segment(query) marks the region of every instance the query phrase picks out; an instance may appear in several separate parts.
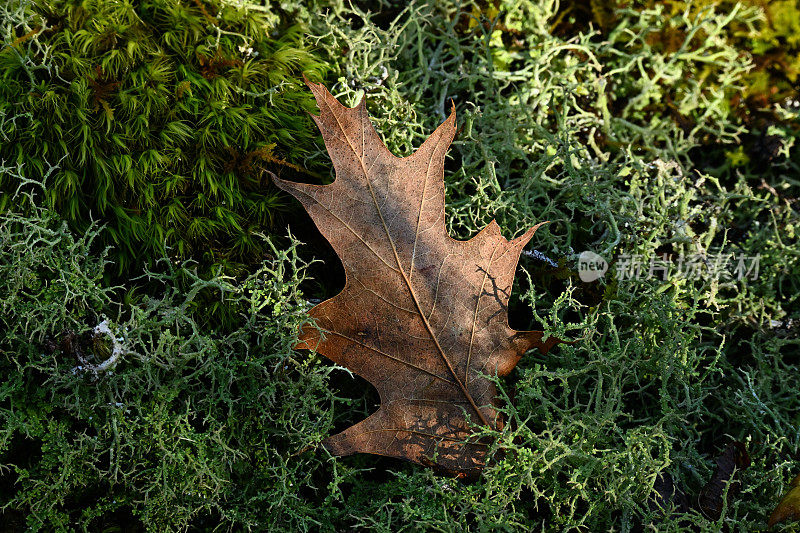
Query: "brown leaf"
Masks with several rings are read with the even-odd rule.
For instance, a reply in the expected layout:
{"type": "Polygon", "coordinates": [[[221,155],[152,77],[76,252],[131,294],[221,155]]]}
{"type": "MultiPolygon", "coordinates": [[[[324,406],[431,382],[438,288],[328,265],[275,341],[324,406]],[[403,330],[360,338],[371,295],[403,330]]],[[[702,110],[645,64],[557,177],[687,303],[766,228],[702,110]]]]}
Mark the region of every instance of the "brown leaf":
{"type": "Polygon", "coordinates": [[[406,459],[422,464],[434,464],[449,471],[474,473],[484,466],[487,444],[471,439],[471,422],[497,429],[502,427],[495,387],[483,374],[508,375],[525,351],[534,347],[545,353],[560,340],[551,337],[544,342],[540,331],[515,331],[507,324],[507,305],[519,254],[538,226],[509,242],[494,221],[468,242],[450,239],[445,228],[443,167],[446,152],[456,132],[455,111],[410,157],[398,158],[388,151],[371,125],[363,99],[355,108],[345,108],[320,84],[308,83],[321,111],[315,117],[336,171],[336,180],[330,185],[301,184],[274,178],[277,185],[297,197],[341,259],[347,276],[344,290],[309,312],[323,332],[313,327],[304,327],[297,347],[314,350],[370,381],[378,390],[382,406],[367,419],[322,442],[335,455],[370,453],[406,459]]]}
{"type": "Polygon", "coordinates": [[[709,518],[716,520],[721,516],[724,502],[723,497],[727,488],[728,500],[741,489],[741,483],[733,477],[735,472],[750,467],[751,461],[745,443],[734,441],[726,446],[722,454],[716,458],[717,466],[711,478],[701,491],[698,500],[700,510],[709,518]]]}
{"type": "Polygon", "coordinates": [[[690,506],[688,498],[685,493],[680,487],[676,486],[672,476],[667,472],[662,472],[657,477],[654,483],[653,489],[654,495],[648,503],[650,509],[656,508],[667,509],[671,506],[674,506],[676,512],[680,513],[684,513],[688,511],[690,506]]]}
{"type": "Polygon", "coordinates": [[[791,481],[789,491],[782,499],[770,515],[768,521],[769,529],[778,523],[789,520],[800,520],[800,474],[791,481]]]}

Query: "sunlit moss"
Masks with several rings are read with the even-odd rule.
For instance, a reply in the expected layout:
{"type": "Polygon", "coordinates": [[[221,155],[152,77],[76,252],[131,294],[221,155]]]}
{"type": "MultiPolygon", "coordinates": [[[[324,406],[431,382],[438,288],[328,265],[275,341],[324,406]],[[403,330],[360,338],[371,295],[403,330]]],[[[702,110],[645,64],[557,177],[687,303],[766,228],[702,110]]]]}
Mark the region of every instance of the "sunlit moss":
{"type": "MultiPolygon", "coordinates": [[[[207,262],[251,262],[262,249],[255,233],[271,230],[288,208],[284,198],[272,185],[266,170],[301,172],[315,150],[316,133],[304,112],[314,108],[301,80],[302,74],[317,79],[326,68],[313,53],[300,28],[279,12],[233,2],[177,0],[151,0],[133,3],[121,0],[74,2],[59,0],[14,0],[5,8],[9,16],[3,22],[5,46],[0,53],[0,113],[2,117],[0,159],[23,166],[26,179],[40,179],[48,164],[58,162],[62,171],[47,184],[47,203],[79,230],[98,220],[106,225],[100,241],[114,246],[111,259],[119,271],[147,264],[164,252],[165,244],[179,258],[191,257],[207,262]]],[[[0,209],[8,209],[12,193],[20,183],[6,177],[0,181],[0,209]]]]}

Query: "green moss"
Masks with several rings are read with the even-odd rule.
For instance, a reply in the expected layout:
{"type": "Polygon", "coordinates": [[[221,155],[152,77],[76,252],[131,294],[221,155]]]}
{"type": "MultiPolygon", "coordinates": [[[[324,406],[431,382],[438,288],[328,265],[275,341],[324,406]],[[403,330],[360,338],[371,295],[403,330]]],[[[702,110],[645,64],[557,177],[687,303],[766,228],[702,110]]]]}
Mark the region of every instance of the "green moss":
{"type": "MultiPolygon", "coordinates": [[[[179,258],[193,257],[206,262],[249,262],[263,251],[256,233],[271,230],[287,209],[286,199],[272,186],[266,170],[300,172],[315,147],[316,133],[303,111],[313,109],[312,101],[302,87],[301,73],[317,79],[325,69],[303,38],[302,29],[271,11],[227,2],[196,2],[181,0],[68,2],[15,0],[4,9],[15,15],[4,23],[6,45],[0,53],[0,113],[3,117],[1,160],[22,165],[26,179],[41,179],[48,162],[58,162],[62,171],[47,184],[46,203],[82,232],[94,219],[107,224],[100,241],[115,245],[112,259],[120,270],[151,263],[169,245],[171,254],[179,258]]],[[[0,181],[0,209],[7,209],[18,182],[7,177],[0,181]]]]}

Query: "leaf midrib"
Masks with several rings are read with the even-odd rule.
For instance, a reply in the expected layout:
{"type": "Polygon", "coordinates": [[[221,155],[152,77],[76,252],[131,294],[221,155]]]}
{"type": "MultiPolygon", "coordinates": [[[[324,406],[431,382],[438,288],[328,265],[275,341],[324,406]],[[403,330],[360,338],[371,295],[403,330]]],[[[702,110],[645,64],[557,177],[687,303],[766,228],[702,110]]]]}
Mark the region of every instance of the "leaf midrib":
{"type": "MultiPolygon", "coordinates": [[[[339,126],[345,140],[360,164],[372,199],[391,247],[400,274],[410,294],[419,315],[423,322],[443,361],[464,395],[485,426],[493,427],[477,405],[464,384],[458,376],[438,340],[428,320],[423,311],[410,281],[405,273],[389,229],[380,208],[366,168],[364,164],[364,152],[363,147],[366,137],[362,131],[362,151],[360,156],[334,110],[325,100],[326,105],[339,126]]],[[[425,189],[422,193],[424,198],[425,189]]]]}

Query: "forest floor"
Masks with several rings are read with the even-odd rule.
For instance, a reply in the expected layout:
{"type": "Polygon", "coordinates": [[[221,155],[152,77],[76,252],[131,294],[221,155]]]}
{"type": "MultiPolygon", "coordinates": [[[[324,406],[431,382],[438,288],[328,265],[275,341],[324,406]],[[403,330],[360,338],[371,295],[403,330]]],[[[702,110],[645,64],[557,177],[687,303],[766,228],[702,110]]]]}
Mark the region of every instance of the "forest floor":
{"type": "MultiPolygon", "coordinates": [[[[604,5],[595,1],[395,2],[180,0],[10,0],[0,10],[0,366],[0,530],[153,531],[246,530],[337,531],[347,529],[465,531],[761,531],[800,469],[800,100],[800,10],[794,1],[625,1],[604,5]],[[410,155],[455,107],[459,131],[445,163],[447,229],[453,238],[468,239],[495,218],[508,239],[547,219],[519,262],[510,307],[510,326],[578,340],[544,355],[532,350],[498,386],[508,424],[496,434],[499,453],[476,480],[459,480],[412,463],[370,455],[332,457],[319,443],[375,411],[379,400],[372,386],[317,354],[292,349],[310,305],[336,294],[345,282],[340,262],[297,202],[270,183],[270,171],[289,180],[330,183],[334,171],[309,112],[317,112],[302,75],[323,83],[347,107],[365,99],[375,128],[395,156],[410,155]],[[596,253],[609,269],[592,280],[579,260],[596,253]]],[[[800,531],[788,514],[774,531],[800,531]]]]}

